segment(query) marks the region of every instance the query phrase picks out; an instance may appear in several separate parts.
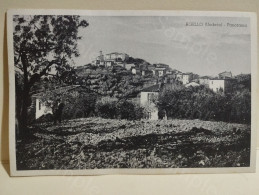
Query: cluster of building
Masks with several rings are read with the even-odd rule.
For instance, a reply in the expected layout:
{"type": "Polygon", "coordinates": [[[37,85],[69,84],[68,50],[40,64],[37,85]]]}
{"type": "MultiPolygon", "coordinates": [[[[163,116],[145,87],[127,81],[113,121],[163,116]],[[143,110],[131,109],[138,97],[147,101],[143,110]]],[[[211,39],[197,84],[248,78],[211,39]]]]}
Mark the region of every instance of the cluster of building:
{"type": "MultiPolygon", "coordinates": [[[[232,78],[232,73],[230,72],[225,71],[225,72],[220,73],[217,78],[212,78],[207,76],[201,77],[198,76],[192,73],[178,73],[177,72],[176,77],[180,82],[181,80],[186,87],[193,86],[197,86],[202,85],[206,86],[211,89],[215,92],[219,92],[226,93],[231,92],[234,84],[236,80],[232,78]]],[[[140,105],[143,106],[147,107],[148,114],[147,118],[151,120],[158,120],[158,109],[153,101],[150,100],[154,97],[158,97],[161,88],[159,84],[155,85],[151,86],[142,90],[140,94],[140,105]]]]}
{"type": "Polygon", "coordinates": [[[137,66],[131,63],[125,63],[129,59],[129,55],[125,53],[113,52],[114,53],[103,54],[101,50],[99,55],[92,61],[92,65],[97,66],[104,66],[108,67],[115,66],[121,66],[130,71],[135,75],[140,75],[144,76],[147,75],[151,75],[159,77],[165,77],[166,82],[169,82],[171,80],[180,82],[187,87],[192,86],[205,85],[211,89],[215,92],[227,92],[231,91],[232,86],[234,81],[235,81],[232,77],[232,72],[223,72],[219,74],[217,78],[206,76],[201,77],[198,75],[191,72],[184,73],[177,70],[174,70],[169,67],[169,65],[163,64],[153,64],[145,63],[137,66]]]}
{"type": "MultiPolygon", "coordinates": [[[[133,74],[142,76],[151,75],[154,79],[158,78],[155,83],[149,84],[147,83],[145,88],[138,94],[138,101],[140,105],[148,108],[148,114],[147,118],[155,120],[158,119],[158,109],[155,105],[153,99],[158,96],[159,92],[161,88],[161,84],[169,84],[177,81],[181,83],[187,87],[204,85],[211,89],[215,92],[227,93],[232,91],[233,84],[235,81],[232,76],[232,73],[226,71],[221,73],[215,78],[208,76],[200,76],[191,72],[184,73],[174,69],[170,68],[169,65],[163,64],[154,64],[144,63],[136,65],[127,63],[129,56],[128,54],[115,52],[104,55],[101,50],[99,55],[90,63],[94,66],[103,66],[107,67],[118,66],[122,66],[133,74]]],[[[35,94],[34,96],[36,100],[35,103],[36,115],[36,119],[47,113],[51,113],[51,109],[46,106],[40,99],[41,94],[35,94]]],[[[90,71],[86,66],[77,68],[79,73],[83,75],[89,73],[86,71],[90,71]]],[[[75,90],[78,86],[77,87],[67,88],[70,90],[75,90]]]]}

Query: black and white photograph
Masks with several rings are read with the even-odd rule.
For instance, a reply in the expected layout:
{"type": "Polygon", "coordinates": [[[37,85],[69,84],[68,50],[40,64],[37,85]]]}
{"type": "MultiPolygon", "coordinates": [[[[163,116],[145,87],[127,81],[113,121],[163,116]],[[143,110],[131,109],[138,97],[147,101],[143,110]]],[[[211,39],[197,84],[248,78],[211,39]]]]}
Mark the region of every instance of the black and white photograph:
{"type": "Polygon", "coordinates": [[[10,152],[11,174],[15,176],[30,175],[58,175],[117,174],[121,173],[132,174],[211,173],[232,172],[253,172],[255,168],[255,142],[253,110],[253,94],[256,60],[256,32],[255,15],[248,13],[221,12],[133,11],[19,10],[10,10],[8,14],[8,45],[10,89],[10,152]]]}

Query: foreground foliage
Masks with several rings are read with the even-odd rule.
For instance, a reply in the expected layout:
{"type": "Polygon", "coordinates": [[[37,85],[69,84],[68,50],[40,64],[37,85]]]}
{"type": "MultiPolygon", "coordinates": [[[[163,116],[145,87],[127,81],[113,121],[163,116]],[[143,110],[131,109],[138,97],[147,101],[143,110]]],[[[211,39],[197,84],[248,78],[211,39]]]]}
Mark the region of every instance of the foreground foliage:
{"type": "Polygon", "coordinates": [[[170,89],[166,89],[161,92],[157,103],[160,109],[161,110],[165,110],[169,118],[188,119],[196,119],[207,120],[220,121],[231,122],[244,123],[251,124],[251,93],[248,89],[244,89],[236,90],[229,94],[215,93],[211,90],[203,86],[186,88],[186,87],[174,85],[170,89]]]}

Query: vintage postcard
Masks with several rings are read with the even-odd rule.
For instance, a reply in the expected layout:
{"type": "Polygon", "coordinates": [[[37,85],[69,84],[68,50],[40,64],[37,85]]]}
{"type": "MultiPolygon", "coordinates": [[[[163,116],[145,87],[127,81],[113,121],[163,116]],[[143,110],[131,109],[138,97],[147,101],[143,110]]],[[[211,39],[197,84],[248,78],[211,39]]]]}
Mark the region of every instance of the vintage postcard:
{"type": "Polygon", "coordinates": [[[12,176],[55,175],[143,174],[208,173],[255,172],[255,113],[255,100],[257,64],[256,15],[252,13],[240,12],[151,11],[100,11],[78,10],[8,10],[8,53],[9,57],[10,101],[10,160],[12,176]]]}

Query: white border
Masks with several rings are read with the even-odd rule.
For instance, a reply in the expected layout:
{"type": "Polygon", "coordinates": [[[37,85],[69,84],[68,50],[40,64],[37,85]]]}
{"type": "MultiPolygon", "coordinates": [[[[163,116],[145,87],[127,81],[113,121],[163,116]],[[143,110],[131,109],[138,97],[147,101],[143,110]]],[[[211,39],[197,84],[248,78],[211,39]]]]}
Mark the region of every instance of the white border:
{"type": "Polygon", "coordinates": [[[196,11],[160,11],[156,10],[154,11],[140,10],[136,11],[130,10],[94,10],[96,11],[88,10],[62,10],[50,9],[46,10],[40,9],[14,9],[12,10],[8,10],[7,17],[8,52],[9,72],[9,142],[10,164],[10,170],[11,176],[28,176],[51,175],[94,175],[117,174],[167,174],[200,173],[228,173],[255,172],[256,158],[256,136],[257,122],[255,117],[257,112],[258,104],[256,101],[256,92],[258,89],[257,82],[258,84],[257,75],[258,71],[257,66],[257,28],[256,13],[248,12],[242,12],[196,11]],[[252,83],[252,114],[251,137],[250,167],[212,168],[167,168],[133,169],[132,168],[126,169],[99,169],[77,170],[34,170],[18,171],[16,170],[15,137],[15,79],[14,66],[13,43],[13,15],[74,15],[97,16],[203,16],[232,17],[246,17],[250,18],[251,24],[251,61],[252,83]]]}

